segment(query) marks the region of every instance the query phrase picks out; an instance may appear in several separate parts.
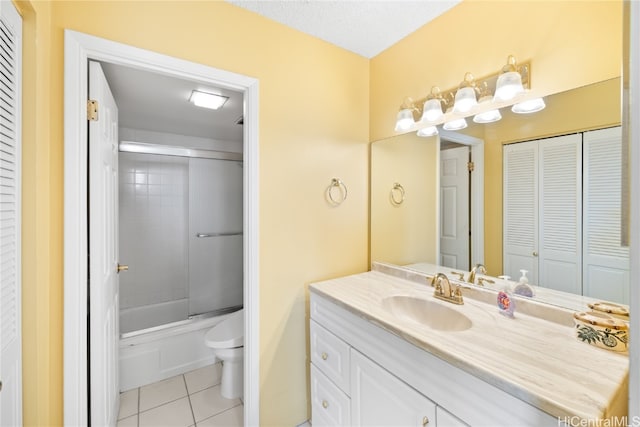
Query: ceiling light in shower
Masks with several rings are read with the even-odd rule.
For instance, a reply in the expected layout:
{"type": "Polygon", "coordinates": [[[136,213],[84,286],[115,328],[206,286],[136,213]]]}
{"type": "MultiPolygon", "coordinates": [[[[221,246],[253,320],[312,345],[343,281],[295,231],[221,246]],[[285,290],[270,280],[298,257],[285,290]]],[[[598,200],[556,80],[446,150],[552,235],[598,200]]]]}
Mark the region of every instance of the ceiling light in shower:
{"type": "Polygon", "coordinates": [[[189,100],[195,105],[199,107],[207,108],[216,110],[222,107],[226,102],[229,98],[225,96],[201,91],[197,90],[193,90],[189,100]]]}

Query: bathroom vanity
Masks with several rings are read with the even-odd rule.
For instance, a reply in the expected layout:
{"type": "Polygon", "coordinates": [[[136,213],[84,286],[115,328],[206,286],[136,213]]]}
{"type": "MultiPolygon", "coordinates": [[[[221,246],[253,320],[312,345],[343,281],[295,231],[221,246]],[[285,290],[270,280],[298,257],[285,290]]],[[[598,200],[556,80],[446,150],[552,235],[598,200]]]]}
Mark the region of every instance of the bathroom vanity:
{"type": "Polygon", "coordinates": [[[535,305],[527,306],[512,319],[500,315],[495,305],[495,292],[469,287],[463,288],[464,305],[457,305],[435,299],[425,275],[375,263],[373,271],[318,283],[311,285],[310,316],[312,421],[314,426],[333,425],[499,426],[587,425],[580,423],[627,415],[628,359],[626,355],[595,348],[575,339],[570,310],[540,305],[539,313],[535,305]]]}

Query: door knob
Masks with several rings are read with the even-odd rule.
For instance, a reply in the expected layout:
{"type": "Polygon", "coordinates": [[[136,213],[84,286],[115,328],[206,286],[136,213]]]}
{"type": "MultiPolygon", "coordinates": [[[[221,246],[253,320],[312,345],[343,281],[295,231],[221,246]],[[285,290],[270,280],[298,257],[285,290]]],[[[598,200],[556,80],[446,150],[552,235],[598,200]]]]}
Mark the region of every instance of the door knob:
{"type": "Polygon", "coordinates": [[[128,271],[129,267],[128,265],[122,265],[118,264],[117,267],[117,273],[120,273],[122,271],[128,271]]]}
{"type": "Polygon", "coordinates": [[[429,420],[428,417],[424,416],[422,422],[422,426],[425,427],[429,424],[429,420]]]}

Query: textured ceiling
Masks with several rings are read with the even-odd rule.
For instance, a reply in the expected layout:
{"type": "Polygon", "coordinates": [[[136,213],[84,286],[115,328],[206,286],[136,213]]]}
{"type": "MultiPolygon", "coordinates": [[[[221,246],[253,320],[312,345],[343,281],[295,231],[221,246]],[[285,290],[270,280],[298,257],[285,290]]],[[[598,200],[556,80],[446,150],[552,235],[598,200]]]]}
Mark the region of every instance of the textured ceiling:
{"type": "Polygon", "coordinates": [[[252,11],[283,24],[321,39],[368,58],[372,58],[441,14],[458,4],[461,0],[423,0],[419,1],[401,0],[345,0],[341,1],[309,0],[264,0],[260,1],[238,0],[226,0],[227,2],[252,11]]]}

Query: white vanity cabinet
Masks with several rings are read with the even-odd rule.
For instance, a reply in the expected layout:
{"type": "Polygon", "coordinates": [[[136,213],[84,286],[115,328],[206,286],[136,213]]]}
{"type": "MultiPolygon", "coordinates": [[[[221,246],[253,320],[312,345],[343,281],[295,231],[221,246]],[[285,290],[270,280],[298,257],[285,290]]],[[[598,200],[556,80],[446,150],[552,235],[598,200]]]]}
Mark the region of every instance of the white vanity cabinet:
{"type": "Polygon", "coordinates": [[[357,351],[352,348],[351,353],[351,422],[353,426],[414,426],[423,427],[436,425],[436,404],[357,351]]]}
{"type": "Polygon", "coordinates": [[[468,425],[481,426],[559,426],[558,419],[536,408],[384,329],[361,315],[318,293],[312,288],[310,309],[312,426],[418,426],[459,427],[468,425]]]}

